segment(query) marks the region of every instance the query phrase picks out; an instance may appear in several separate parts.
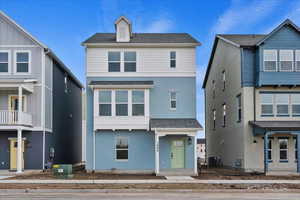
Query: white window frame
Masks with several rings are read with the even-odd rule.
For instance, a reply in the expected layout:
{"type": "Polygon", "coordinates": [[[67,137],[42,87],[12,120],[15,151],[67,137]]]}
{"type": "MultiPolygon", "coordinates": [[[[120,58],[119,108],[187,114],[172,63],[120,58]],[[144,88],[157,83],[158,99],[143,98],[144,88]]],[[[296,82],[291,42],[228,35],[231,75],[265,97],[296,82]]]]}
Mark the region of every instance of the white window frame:
{"type": "MultiPolygon", "coordinates": [[[[107,53],[107,72],[112,73],[119,73],[123,72],[128,73],[134,73],[138,71],[138,52],[135,50],[130,51],[126,50],[127,51],[123,50],[124,51],[120,50],[108,50],[107,53]],[[109,58],[109,53],[111,52],[119,52],[120,54],[120,71],[114,72],[110,72],[109,69],[109,62],[110,62],[108,58],[109,58]],[[127,63],[136,63],[136,71],[134,72],[125,71],[125,56],[125,52],[134,52],[136,55],[136,60],[135,62],[133,61],[126,61],[127,63]]],[[[119,61],[111,61],[113,64],[113,62],[117,63],[119,61]]]]}
{"type": "Polygon", "coordinates": [[[114,91],[115,95],[114,96],[115,100],[114,98],[115,116],[118,117],[125,117],[132,116],[132,113],[130,113],[132,102],[130,100],[132,97],[132,93],[131,91],[133,90],[125,89],[115,89],[114,91]],[[116,97],[117,99],[117,94],[116,96],[117,91],[127,91],[127,100],[126,105],[127,103],[127,115],[117,115],[117,105],[120,104],[125,104],[125,102],[118,103],[116,97]]]}
{"type": "Polygon", "coordinates": [[[31,61],[32,63],[31,56],[31,51],[29,50],[15,50],[14,53],[14,74],[17,75],[27,75],[31,74],[31,61]],[[20,53],[28,53],[28,72],[17,72],[17,54],[20,53]]]}
{"type": "Polygon", "coordinates": [[[137,51],[124,51],[122,52],[121,53],[121,66],[123,65],[123,67],[121,67],[121,70],[123,69],[123,72],[129,73],[132,72],[137,72],[137,51]],[[135,61],[125,61],[125,52],[130,52],[135,53],[136,57],[135,61]],[[135,71],[125,71],[125,63],[135,63],[135,71]],[[123,56],[122,55],[123,53],[123,56]],[[123,61],[122,59],[123,58],[123,61]]]}
{"type": "Polygon", "coordinates": [[[169,68],[174,69],[176,69],[177,65],[177,52],[175,51],[170,51],[169,54],[169,59],[170,57],[169,64],[169,68]],[[175,67],[171,67],[171,61],[175,60],[173,61],[175,61],[175,67]],[[175,54],[175,58],[171,58],[171,53],[174,52],[175,54]]]}
{"type": "Polygon", "coordinates": [[[290,94],[284,93],[277,93],[272,95],[273,97],[273,104],[274,102],[273,109],[273,113],[274,115],[276,114],[276,116],[280,117],[285,116],[290,116],[290,104],[291,106],[290,101],[290,94]],[[288,107],[288,113],[284,114],[280,114],[279,115],[277,106],[280,105],[287,105],[288,107]],[[277,97],[281,95],[287,95],[288,97],[288,102],[286,103],[277,103],[277,97]],[[276,111],[277,112],[274,114],[274,113],[274,106],[276,111]],[[275,102],[274,100],[275,98],[275,102]]]}
{"type": "Polygon", "coordinates": [[[108,51],[107,52],[107,72],[112,73],[118,73],[124,71],[123,69],[122,71],[122,52],[120,51],[114,50],[110,50],[108,51]],[[109,63],[120,63],[120,71],[109,71],[109,63]],[[109,53],[120,53],[120,61],[110,61],[109,58],[109,53]]]}
{"type": "Polygon", "coordinates": [[[169,96],[170,100],[169,98],[170,102],[170,110],[174,110],[173,111],[177,109],[177,94],[178,94],[175,90],[171,90],[169,93],[169,96]],[[175,106],[176,104],[175,108],[172,108],[172,101],[175,101],[175,106]],[[172,93],[175,93],[175,98],[172,99],[172,93]]]}
{"type": "Polygon", "coordinates": [[[146,101],[146,96],[145,92],[146,94],[145,90],[133,89],[131,91],[131,96],[132,102],[131,100],[132,104],[131,102],[131,108],[132,116],[145,116],[146,112],[145,114],[146,111],[145,109],[146,101]],[[140,91],[144,93],[144,101],[143,103],[139,102],[137,103],[133,102],[133,92],[136,91],[140,91]],[[144,115],[133,115],[133,105],[140,105],[143,104],[144,106],[144,115]]]}
{"type": "Polygon", "coordinates": [[[260,115],[263,117],[270,117],[275,115],[274,109],[275,105],[274,98],[274,94],[266,93],[261,93],[260,96],[260,115]],[[272,97],[272,103],[262,103],[262,100],[261,95],[262,95],[264,94],[270,94],[272,97]],[[272,114],[263,114],[262,111],[262,105],[272,105],[272,114]]]}
{"type": "Polygon", "coordinates": [[[278,70],[278,51],[274,49],[265,49],[267,50],[263,50],[263,71],[266,72],[277,72],[278,70]],[[275,61],[276,65],[275,68],[277,69],[273,70],[266,70],[265,67],[265,61],[275,61]],[[265,57],[265,52],[268,52],[266,51],[271,51],[275,52],[276,57],[275,60],[266,60],[265,57]]]}
{"type": "Polygon", "coordinates": [[[291,111],[291,115],[294,116],[300,116],[300,113],[294,113],[293,110],[293,105],[300,105],[300,101],[299,103],[293,103],[293,95],[299,95],[300,95],[299,93],[295,93],[295,94],[292,93],[290,96],[290,105],[291,109],[290,107],[291,111]]]}
{"type": "Polygon", "coordinates": [[[289,49],[280,49],[279,52],[279,71],[282,72],[293,72],[294,70],[294,51],[289,49]],[[283,70],[281,67],[281,62],[284,61],[292,62],[292,69],[290,70],[283,70]],[[289,51],[291,53],[292,57],[292,59],[290,60],[286,60],[281,58],[282,54],[281,53],[289,51]]]}
{"type": "Polygon", "coordinates": [[[122,162],[128,162],[129,158],[129,137],[127,136],[115,136],[115,145],[114,143],[115,147],[114,145],[115,153],[115,161],[122,162]],[[119,138],[125,138],[127,141],[127,149],[123,148],[118,149],[117,146],[117,142],[119,138]],[[128,154],[127,152],[127,159],[117,159],[117,151],[120,150],[127,150],[128,154]]]}
{"type": "Polygon", "coordinates": [[[98,90],[98,105],[97,103],[98,107],[98,116],[101,117],[112,117],[113,115],[113,90],[98,90]],[[110,104],[111,106],[111,115],[100,115],[100,104],[110,104]],[[111,92],[111,101],[110,103],[106,102],[100,102],[100,92],[104,92],[107,91],[111,92]]]}
{"type": "Polygon", "coordinates": [[[300,50],[295,50],[295,61],[294,68],[296,72],[300,72],[300,50]],[[299,66],[298,67],[297,62],[299,62],[299,66]]]}
{"type": "Polygon", "coordinates": [[[282,162],[288,162],[289,158],[289,139],[287,138],[282,139],[284,138],[280,138],[279,140],[278,138],[279,152],[279,161],[282,162]],[[285,149],[281,149],[280,146],[280,140],[286,140],[287,142],[287,148],[285,149]],[[281,159],[280,156],[280,152],[282,151],[286,151],[287,158],[285,159],[281,159]]]}
{"type": "MultiPolygon", "coordinates": [[[[0,75],[6,75],[11,73],[11,50],[0,50],[0,53],[8,53],[8,72],[0,72],[0,75]]],[[[5,62],[0,62],[1,63],[7,63],[5,62]]]]}

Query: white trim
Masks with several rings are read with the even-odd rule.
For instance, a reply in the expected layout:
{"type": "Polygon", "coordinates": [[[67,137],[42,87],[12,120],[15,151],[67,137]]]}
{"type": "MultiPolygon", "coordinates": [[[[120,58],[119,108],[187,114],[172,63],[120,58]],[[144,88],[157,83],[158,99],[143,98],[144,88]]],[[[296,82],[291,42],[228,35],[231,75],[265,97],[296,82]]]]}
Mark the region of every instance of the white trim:
{"type": "Polygon", "coordinates": [[[153,88],[153,85],[88,85],[93,89],[146,89],[153,88]]]}
{"type": "Polygon", "coordinates": [[[198,171],[197,164],[198,166],[197,160],[198,162],[197,155],[197,139],[195,135],[194,137],[194,172],[197,176],[198,172],[198,171]]]}
{"type": "MultiPolygon", "coordinates": [[[[16,140],[18,138],[16,137],[8,137],[8,140],[16,140]]],[[[27,140],[27,138],[26,137],[22,137],[22,140],[27,140]]]]}
{"type": "Polygon", "coordinates": [[[264,49],[263,52],[263,56],[262,54],[263,60],[263,71],[266,72],[277,72],[278,70],[278,50],[276,49],[264,49]],[[266,70],[265,67],[265,61],[271,61],[276,63],[275,70],[266,70]],[[276,56],[275,60],[266,60],[265,57],[265,52],[267,52],[267,51],[271,52],[272,50],[273,54],[275,51],[275,56],[276,56]]]}
{"type": "Polygon", "coordinates": [[[11,73],[12,63],[11,54],[11,50],[0,50],[0,53],[8,53],[8,72],[0,72],[0,75],[7,75],[11,73]]]}
{"type": "Polygon", "coordinates": [[[44,170],[45,164],[45,134],[45,114],[46,116],[45,109],[45,76],[46,71],[45,68],[46,65],[45,60],[45,55],[44,51],[41,51],[42,70],[42,89],[42,95],[41,100],[42,98],[41,105],[42,103],[41,116],[42,121],[43,135],[43,147],[42,154],[43,152],[42,161],[42,167],[44,170]]]}
{"type": "Polygon", "coordinates": [[[30,62],[32,62],[31,55],[31,51],[29,50],[15,50],[14,53],[14,75],[30,75],[31,73],[31,67],[32,63],[30,62]],[[17,72],[17,53],[28,53],[28,72],[17,72]]]}
{"type": "Polygon", "coordinates": [[[0,48],[26,48],[37,47],[41,47],[37,45],[0,45],[0,48]]]}
{"type": "Polygon", "coordinates": [[[160,136],[156,134],[155,135],[155,174],[159,174],[159,169],[160,167],[159,164],[160,166],[159,161],[159,138],[160,136]]]}
{"type": "Polygon", "coordinates": [[[146,72],[125,72],[100,72],[94,71],[96,72],[91,71],[87,71],[86,74],[87,77],[196,77],[196,72],[187,71],[177,72],[172,72],[168,71],[162,72],[150,72],[152,71],[146,72]]]}
{"type": "Polygon", "coordinates": [[[96,134],[94,130],[93,132],[93,170],[97,169],[96,168],[96,141],[94,140],[96,140],[95,136],[96,134]]]}
{"type": "Polygon", "coordinates": [[[116,43],[83,43],[80,45],[87,47],[179,47],[177,48],[184,47],[196,47],[202,45],[199,43],[122,43],[118,42],[116,43]]]}
{"type": "Polygon", "coordinates": [[[297,62],[300,62],[300,50],[295,50],[294,54],[295,52],[294,60],[295,64],[294,62],[294,68],[296,72],[300,72],[300,64],[298,67],[297,62]]]}
{"type": "Polygon", "coordinates": [[[115,161],[120,162],[128,162],[129,160],[129,138],[128,136],[124,136],[116,135],[114,139],[115,139],[114,147],[115,155],[115,161]],[[117,142],[118,138],[123,138],[127,140],[127,149],[125,148],[120,148],[118,149],[117,146],[117,142]],[[128,154],[127,152],[127,159],[117,159],[117,150],[122,150],[127,150],[128,154]]]}
{"type": "Polygon", "coordinates": [[[278,137],[278,145],[279,149],[278,147],[279,153],[278,161],[280,162],[281,161],[289,161],[289,138],[283,139],[279,139],[278,137]],[[287,142],[287,148],[285,149],[281,149],[280,146],[280,140],[286,140],[287,142]],[[285,159],[280,159],[280,151],[286,151],[286,154],[287,158],[285,159]]]}
{"type": "Polygon", "coordinates": [[[280,49],[279,52],[279,71],[282,72],[293,72],[294,70],[294,59],[295,61],[294,56],[294,51],[290,49],[280,49]],[[292,62],[292,66],[291,70],[283,70],[281,66],[281,62],[283,61],[292,62]],[[285,52],[290,51],[292,54],[292,59],[290,60],[281,59],[282,54],[281,53],[285,51],[285,52]]]}

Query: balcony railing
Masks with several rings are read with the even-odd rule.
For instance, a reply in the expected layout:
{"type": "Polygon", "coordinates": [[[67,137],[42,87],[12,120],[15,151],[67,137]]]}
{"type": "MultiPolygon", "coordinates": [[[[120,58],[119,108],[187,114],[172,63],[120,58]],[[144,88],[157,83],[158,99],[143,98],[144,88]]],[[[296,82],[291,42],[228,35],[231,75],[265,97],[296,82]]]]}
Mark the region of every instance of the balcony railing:
{"type": "Polygon", "coordinates": [[[19,125],[32,126],[32,115],[27,113],[23,112],[20,113],[20,117],[18,111],[14,111],[0,110],[0,125],[19,125]]]}

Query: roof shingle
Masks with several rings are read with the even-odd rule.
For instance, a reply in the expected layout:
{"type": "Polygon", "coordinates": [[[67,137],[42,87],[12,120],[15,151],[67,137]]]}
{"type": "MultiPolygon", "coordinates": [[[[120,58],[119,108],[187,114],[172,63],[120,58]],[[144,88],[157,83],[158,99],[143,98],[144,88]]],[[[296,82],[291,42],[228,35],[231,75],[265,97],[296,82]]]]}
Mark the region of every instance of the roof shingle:
{"type": "Polygon", "coordinates": [[[202,127],[199,122],[195,119],[151,119],[150,121],[150,125],[151,129],[154,128],[191,128],[202,129],[202,127]]]}

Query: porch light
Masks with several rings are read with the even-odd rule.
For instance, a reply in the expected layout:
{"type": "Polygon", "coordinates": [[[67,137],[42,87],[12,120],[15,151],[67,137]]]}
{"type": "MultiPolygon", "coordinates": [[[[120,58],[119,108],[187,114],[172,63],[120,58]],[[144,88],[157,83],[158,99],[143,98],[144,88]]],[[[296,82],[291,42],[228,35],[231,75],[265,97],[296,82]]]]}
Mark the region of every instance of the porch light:
{"type": "Polygon", "coordinates": [[[255,140],[253,140],[253,143],[256,144],[258,142],[255,140]]]}
{"type": "Polygon", "coordinates": [[[188,137],[188,145],[191,145],[192,143],[192,138],[190,137],[188,137]]]}

